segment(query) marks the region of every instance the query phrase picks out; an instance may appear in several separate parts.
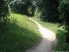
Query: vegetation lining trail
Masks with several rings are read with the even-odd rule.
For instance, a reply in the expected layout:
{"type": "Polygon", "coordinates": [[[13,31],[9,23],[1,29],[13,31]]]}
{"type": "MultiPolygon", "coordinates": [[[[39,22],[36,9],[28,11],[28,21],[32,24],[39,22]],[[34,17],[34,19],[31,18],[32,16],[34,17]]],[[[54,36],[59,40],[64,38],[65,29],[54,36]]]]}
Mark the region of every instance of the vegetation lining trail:
{"type": "Polygon", "coordinates": [[[38,27],[35,23],[28,19],[28,17],[24,15],[18,14],[12,14],[12,18],[8,17],[10,18],[9,23],[6,24],[8,25],[0,27],[0,52],[24,52],[25,50],[26,49],[33,46],[38,43],[40,42],[41,38],[41,36],[38,30],[38,27]]]}
{"type": "Polygon", "coordinates": [[[55,33],[54,33],[51,31],[43,27],[37,22],[34,20],[30,18],[28,18],[38,25],[40,33],[41,33],[43,39],[42,40],[40,44],[36,47],[34,48],[36,49],[30,49],[25,52],[52,52],[52,48],[53,48],[56,42],[56,38],[55,33]]]}

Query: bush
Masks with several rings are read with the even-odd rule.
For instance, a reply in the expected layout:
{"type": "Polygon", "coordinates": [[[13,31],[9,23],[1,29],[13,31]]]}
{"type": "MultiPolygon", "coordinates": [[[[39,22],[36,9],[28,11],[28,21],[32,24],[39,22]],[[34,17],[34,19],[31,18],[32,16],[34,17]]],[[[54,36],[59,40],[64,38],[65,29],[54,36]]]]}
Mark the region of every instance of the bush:
{"type": "Polygon", "coordinates": [[[30,15],[33,9],[31,8],[33,8],[32,5],[31,1],[29,0],[24,1],[22,0],[23,1],[19,0],[15,0],[17,1],[12,1],[10,4],[12,11],[18,13],[29,15],[30,15]]]}
{"type": "Polygon", "coordinates": [[[41,13],[37,7],[34,14],[35,17],[41,19],[40,16],[41,18],[41,13]]]}
{"type": "Polygon", "coordinates": [[[63,26],[60,27],[57,33],[57,46],[56,49],[57,51],[69,51],[69,16],[68,15],[69,14],[69,0],[60,0],[60,4],[59,5],[60,20],[61,20],[63,26]],[[63,27],[64,26],[64,27],[63,27]]]}
{"type": "Polygon", "coordinates": [[[69,0],[62,0],[60,3],[59,9],[60,15],[60,19],[62,19],[63,26],[64,24],[65,26],[65,30],[67,31],[67,35],[66,40],[67,38],[67,43],[69,43],[68,38],[69,40],[69,0]]]}
{"type": "Polygon", "coordinates": [[[66,43],[67,31],[62,27],[64,26],[61,26],[58,31],[57,34],[57,45],[55,50],[58,51],[69,51],[69,46],[67,42],[66,43]]]}
{"type": "Polygon", "coordinates": [[[59,8],[60,15],[60,19],[62,19],[63,24],[67,27],[65,28],[69,28],[69,14],[68,16],[69,12],[69,1],[67,0],[65,0],[61,2],[59,8]]]}
{"type": "Polygon", "coordinates": [[[35,6],[34,5],[30,5],[28,8],[28,15],[30,16],[34,16],[35,10],[35,6]]]}
{"type": "Polygon", "coordinates": [[[9,9],[8,2],[7,0],[0,0],[0,24],[2,22],[6,22],[7,21],[7,17],[9,13],[9,9]]]}

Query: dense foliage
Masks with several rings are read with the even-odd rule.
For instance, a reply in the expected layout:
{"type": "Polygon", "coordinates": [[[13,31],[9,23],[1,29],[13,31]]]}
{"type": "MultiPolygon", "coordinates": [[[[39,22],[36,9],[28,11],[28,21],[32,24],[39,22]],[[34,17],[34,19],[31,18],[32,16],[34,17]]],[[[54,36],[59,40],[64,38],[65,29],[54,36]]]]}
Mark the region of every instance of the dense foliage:
{"type": "Polygon", "coordinates": [[[9,13],[9,9],[8,2],[7,0],[0,0],[0,22],[4,22],[5,21],[6,22],[7,21],[7,17],[9,13]]]}
{"type": "Polygon", "coordinates": [[[62,19],[62,21],[68,31],[69,31],[69,1],[67,0],[65,0],[61,2],[59,8],[60,15],[60,19],[62,19]]]}
{"type": "Polygon", "coordinates": [[[57,21],[58,19],[58,8],[59,4],[58,0],[37,0],[36,5],[39,9],[39,10],[41,13],[41,19],[45,20],[46,21],[57,21]]]}
{"type": "Polygon", "coordinates": [[[32,15],[33,13],[33,9],[31,9],[35,7],[33,6],[31,1],[29,0],[14,0],[10,2],[10,5],[13,12],[24,14],[28,15],[32,15]]]}
{"type": "MultiPolygon", "coordinates": [[[[68,0],[63,0],[60,4],[59,8],[60,16],[60,20],[61,18],[64,26],[65,24],[65,29],[67,32],[67,39],[69,39],[69,2],[68,0]]],[[[69,44],[69,40],[67,41],[69,44]]]]}
{"type": "Polygon", "coordinates": [[[61,22],[62,20],[62,25],[59,29],[57,33],[57,37],[58,43],[57,41],[57,46],[56,50],[65,51],[69,51],[69,15],[68,17],[69,13],[69,0],[64,0],[60,1],[59,9],[60,17],[61,22]]]}

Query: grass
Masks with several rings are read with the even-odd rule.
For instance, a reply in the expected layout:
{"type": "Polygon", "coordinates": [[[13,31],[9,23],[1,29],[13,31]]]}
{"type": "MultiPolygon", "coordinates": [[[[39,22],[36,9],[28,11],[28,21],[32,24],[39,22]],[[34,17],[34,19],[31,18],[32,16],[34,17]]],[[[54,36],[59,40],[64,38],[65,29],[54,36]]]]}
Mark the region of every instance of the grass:
{"type": "Polygon", "coordinates": [[[3,26],[5,25],[1,26],[0,27],[0,52],[22,52],[20,51],[24,52],[25,50],[26,49],[33,46],[38,43],[40,42],[41,36],[38,30],[38,26],[33,22],[29,20],[27,16],[18,14],[12,14],[12,18],[10,18],[9,23],[6,24],[8,25],[3,26]]]}
{"type": "Polygon", "coordinates": [[[42,21],[39,19],[34,17],[33,19],[40,23],[42,26],[48,29],[54,31],[52,32],[57,32],[58,26],[58,24],[54,23],[46,22],[42,21]]]}
{"type": "Polygon", "coordinates": [[[64,52],[62,51],[67,52],[65,51],[69,52],[69,45],[66,41],[66,30],[63,29],[63,27],[62,25],[59,29],[58,25],[60,24],[58,24],[47,22],[41,21],[40,19],[34,18],[33,19],[35,20],[40,23],[40,24],[46,28],[49,28],[47,29],[51,30],[56,33],[57,40],[57,44],[55,48],[53,50],[54,52],[58,51],[56,52],[64,52]]]}

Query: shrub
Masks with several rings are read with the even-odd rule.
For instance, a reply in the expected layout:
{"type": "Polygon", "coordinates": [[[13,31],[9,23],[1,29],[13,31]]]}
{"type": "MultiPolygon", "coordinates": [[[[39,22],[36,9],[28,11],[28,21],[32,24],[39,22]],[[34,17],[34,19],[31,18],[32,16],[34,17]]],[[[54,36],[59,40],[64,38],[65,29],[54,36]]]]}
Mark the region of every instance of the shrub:
{"type": "Polygon", "coordinates": [[[9,9],[8,2],[7,0],[0,0],[0,24],[2,22],[6,22],[7,21],[7,17],[9,13],[9,9]]]}
{"type": "Polygon", "coordinates": [[[62,19],[62,22],[64,26],[65,24],[65,29],[67,32],[67,37],[66,38],[68,43],[69,43],[68,38],[69,40],[69,0],[62,0],[60,3],[59,9],[60,15],[60,19],[62,19]]]}
{"type": "Polygon", "coordinates": [[[60,1],[60,5],[59,6],[60,19],[62,21],[62,24],[64,26],[64,28],[61,28],[62,26],[59,28],[58,32],[57,32],[57,40],[59,40],[57,41],[57,48],[56,49],[57,51],[69,51],[69,17],[68,14],[69,14],[69,0],[62,0],[62,1],[60,1]],[[61,29],[60,28],[61,28],[61,29]]]}
{"type": "Polygon", "coordinates": [[[32,7],[33,9],[31,1],[29,0],[22,1],[24,0],[20,1],[22,0],[18,0],[10,2],[10,5],[13,12],[24,14],[29,15],[32,11],[32,7]]]}
{"type": "Polygon", "coordinates": [[[67,42],[66,43],[67,31],[62,27],[60,27],[57,33],[57,45],[55,50],[58,51],[69,51],[69,46],[67,42]]]}

